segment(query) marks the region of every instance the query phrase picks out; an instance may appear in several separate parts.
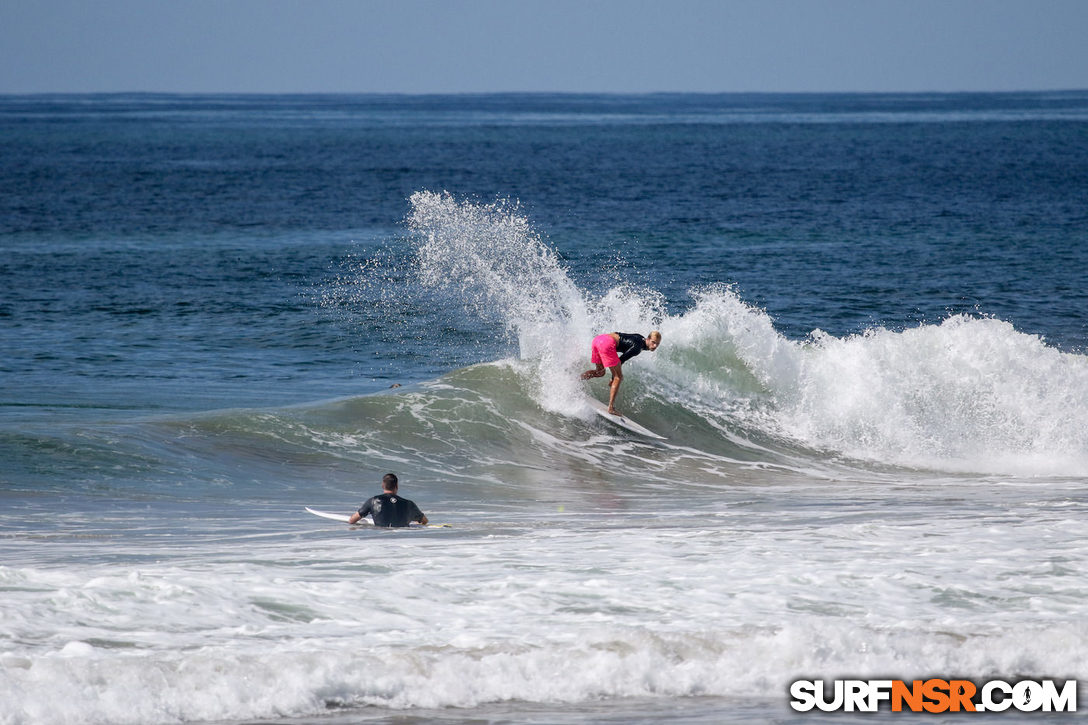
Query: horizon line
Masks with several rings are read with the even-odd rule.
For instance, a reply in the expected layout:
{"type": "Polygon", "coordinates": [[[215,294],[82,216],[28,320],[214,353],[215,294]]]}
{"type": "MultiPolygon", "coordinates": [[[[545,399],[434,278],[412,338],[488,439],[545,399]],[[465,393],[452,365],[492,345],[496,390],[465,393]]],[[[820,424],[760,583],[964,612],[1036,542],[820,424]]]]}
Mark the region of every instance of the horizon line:
{"type": "Polygon", "coordinates": [[[0,91],[0,96],[255,96],[377,96],[396,97],[475,96],[664,96],[781,96],[854,95],[1012,95],[1035,94],[1071,94],[1088,92],[1088,87],[1082,88],[1056,88],[989,90],[972,89],[950,90],[870,90],[740,91],[736,90],[716,91],[672,90],[639,91],[503,90],[477,91],[236,91],[130,90],[58,91],[53,90],[35,91],[0,91]]]}

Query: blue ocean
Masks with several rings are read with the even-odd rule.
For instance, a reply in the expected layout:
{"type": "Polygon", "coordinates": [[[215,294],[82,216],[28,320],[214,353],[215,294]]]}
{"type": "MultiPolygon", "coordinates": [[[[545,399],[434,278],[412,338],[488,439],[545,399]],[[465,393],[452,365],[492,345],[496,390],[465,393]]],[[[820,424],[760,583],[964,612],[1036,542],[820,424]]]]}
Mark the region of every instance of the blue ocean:
{"type": "MultiPolygon", "coordinates": [[[[1088,677],[1088,91],[1007,94],[286,96],[88,95],[0,97],[0,724],[660,723],[915,721],[901,714],[800,713],[790,708],[789,684],[797,679],[962,677],[974,681],[1088,677]],[[595,334],[660,330],[663,344],[626,362],[616,408],[663,439],[634,434],[595,414],[588,400],[606,400],[608,377],[581,382],[595,334]],[[309,514],[304,507],[350,515],[390,472],[437,527],[352,527],[309,514]]],[[[1068,720],[1070,715],[1005,714],[1004,722],[1068,720]]]]}

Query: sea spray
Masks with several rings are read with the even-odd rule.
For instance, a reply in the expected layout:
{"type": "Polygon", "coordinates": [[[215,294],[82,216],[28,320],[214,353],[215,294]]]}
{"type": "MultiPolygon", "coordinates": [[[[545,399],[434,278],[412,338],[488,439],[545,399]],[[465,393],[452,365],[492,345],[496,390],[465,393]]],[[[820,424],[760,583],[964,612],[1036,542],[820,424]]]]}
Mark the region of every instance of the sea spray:
{"type": "MultiPolygon", "coordinates": [[[[645,396],[655,398],[658,429],[667,430],[679,419],[695,416],[734,440],[756,440],[784,451],[808,450],[816,456],[949,471],[1049,475],[1083,475],[1088,465],[1088,357],[1060,351],[1000,320],[959,315],[940,323],[899,331],[878,328],[842,339],[816,329],[807,340],[790,340],[778,331],[769,313],[742,300],[734,288],[717,282],[692,290],[688,309],[669,315],[661,293],[629,286],[621,280],[597,298],[577,286],[560,260],[515,201],[478,202],[456,199],[452,194],[423,191],[412,194],[407,222],[412,247],[411,272],[402,274],[403,256],[391,275],[380,261],[357,266],[374,284],[396,283],[430,289],[433,319],[465,313],[497,325],[517,344],[518,394],[549,412],[587,418],[578,372],[588,367],[588,341],[602,330],[663,331],[664,343],[657,352],[640,356],[623,392],[636,411],[645,396]]],[[[424,295],[404,295],[419,305],[424,295]]],[[[703,452],[719,454],[714,445],[703,452]]]]}
{"type": "Polygon", "coordinates": [[[576,372],[582,367],[588,367],[588,344],[593,335],[618,328],[648,331],[653,322],[661,318],[662,297],[653,294],[642,295],[619,284],[599,300],[593,300],[574,283],[553,249],[535,231],[517,202],[502,199],[487,204],[455,199],[451,194],[423,191],[413,194],[407,222],[416,249],[419,280],[423,285],[448,292],[456,303],[481,316],[498,320],[518,345],[520,359],[530,364],[535,384],[532,397],[547,410],[569,413],[579,410],[581,391],[576,372]]]}
{"type": "Polygon", "coordinates": [[[419,278],[424,285],[453,289],[462,304],[481,314],[495,313],[513,333],[528,332],[533,325],[554,320],[567,320],[584,314],[581,294],[570,281],[555,254],[532,228],[515,201],[501,200],[488,204],[460,202],[447,193],[417,192],[410,197],[412,208],[406,220],[416,245],[419,278]]]}

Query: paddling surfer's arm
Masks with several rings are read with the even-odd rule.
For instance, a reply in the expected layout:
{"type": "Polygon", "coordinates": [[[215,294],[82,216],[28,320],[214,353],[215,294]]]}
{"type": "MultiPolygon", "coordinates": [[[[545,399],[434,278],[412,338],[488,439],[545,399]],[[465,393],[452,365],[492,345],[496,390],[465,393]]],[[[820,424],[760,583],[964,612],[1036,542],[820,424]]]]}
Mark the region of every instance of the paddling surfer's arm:
{"type": "Polygon", "coordinates": [[[356,524],[366,516],[371,514],[370,508],[372,499],[366,501],[360,509],[353,513],[349,519],[348,523],[353,525],[356,524]]]}

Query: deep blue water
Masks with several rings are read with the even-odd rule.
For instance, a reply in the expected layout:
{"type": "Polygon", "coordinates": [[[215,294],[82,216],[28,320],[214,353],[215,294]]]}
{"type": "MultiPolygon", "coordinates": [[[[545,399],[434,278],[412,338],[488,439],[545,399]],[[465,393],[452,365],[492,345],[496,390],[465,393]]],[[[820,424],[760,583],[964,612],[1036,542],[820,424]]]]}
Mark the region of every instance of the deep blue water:
{"type": "Polygon", "coordinates": [[[5,97],[0,104],[0,321],[2,388],[11,402],[132,403],[171,407],[199,392],[246,402],[364,390],[386,379],[418,380],[471,361],[491,359],[505,343],[465,319],[381,324],[367,332],[320,314],[310,296],[343,256],[396,240],[411,192],[445,189],[469,199],[515,198],[587,288],[603,289],[620,279],[662,291],[674,309],[686,306],[688,287],[716,282],[735,283],[743,298],[768,310],[784,333],[797,338],[818,327],[839,335],[878,325],[900,327],[966,310],[999,317],[1070,350],[1088,341],[1082,289],[1088,229],[1088,96],[1070,94],[771,96],[190,97],[163,96],[5,97]]]}
{"type": "Polygon", "coordinates": [[[623,701],[631,718],[688,703],[693,722],[746,721],[752,710],[727,699],[756,694],[781,707],[781,681],[796,674],[1003,674],[1015,667],[1083,677],[1085,630],[1059,628],[1083,618],[1083,485],[1088,469],[1088,91],[1056,93],[904,95],[0,96],[0,501],[0,587],[10,599],[0,618],[0,695],[23,698],[9,722],[118,722],[136,712],[148,722],[318,716],[326,708],[411,707],[503,720],[505,702],[542,703],[545,720],[577,721],[601,699],[623,701]],[[316,533],[302,505],[354,506],[385,468],[399,470],[426,511],[457,525],[446,539],[395,540],[409,562],[418,552],[433,588],[376,603],[416,638],[412,670],[351,626],[358,604],[337,571],[373,577],[392,592],[406,583],[356,550],[375,537],[316,533]],[[633,360],[623,404],[670,441],[658,447],[625,438],[578,407],[573,381],[595,330],[666,331],[662,350],[633,360]],[[564,690],[546,675],[554,657],[584,667],[583,689],[564,690]],[[650,519],[678,484],[699,520],[650,519]],[[36,694],[58,684],[82,694],[67,715],[36,694]],[[952,556],[916,571],[931,542],[985,568],[988,579],[952,556]],[[221,706],[196,674],[229,671],[221,706]],[[675,526],[700,526],[689,549],[671,545],[675,526]],[[884,581],[867,568],[867,557],[905,573],[884,581]],[[587,650],[567,647],[599,629],[604,639],[587,650]],[[376,686],[369,674],[375,666],[392,674],[376,686]],[[657,710],[637,698],[667,698],[657,710]],[[436,695],[418,680],[443,682],[436,695]]]}

